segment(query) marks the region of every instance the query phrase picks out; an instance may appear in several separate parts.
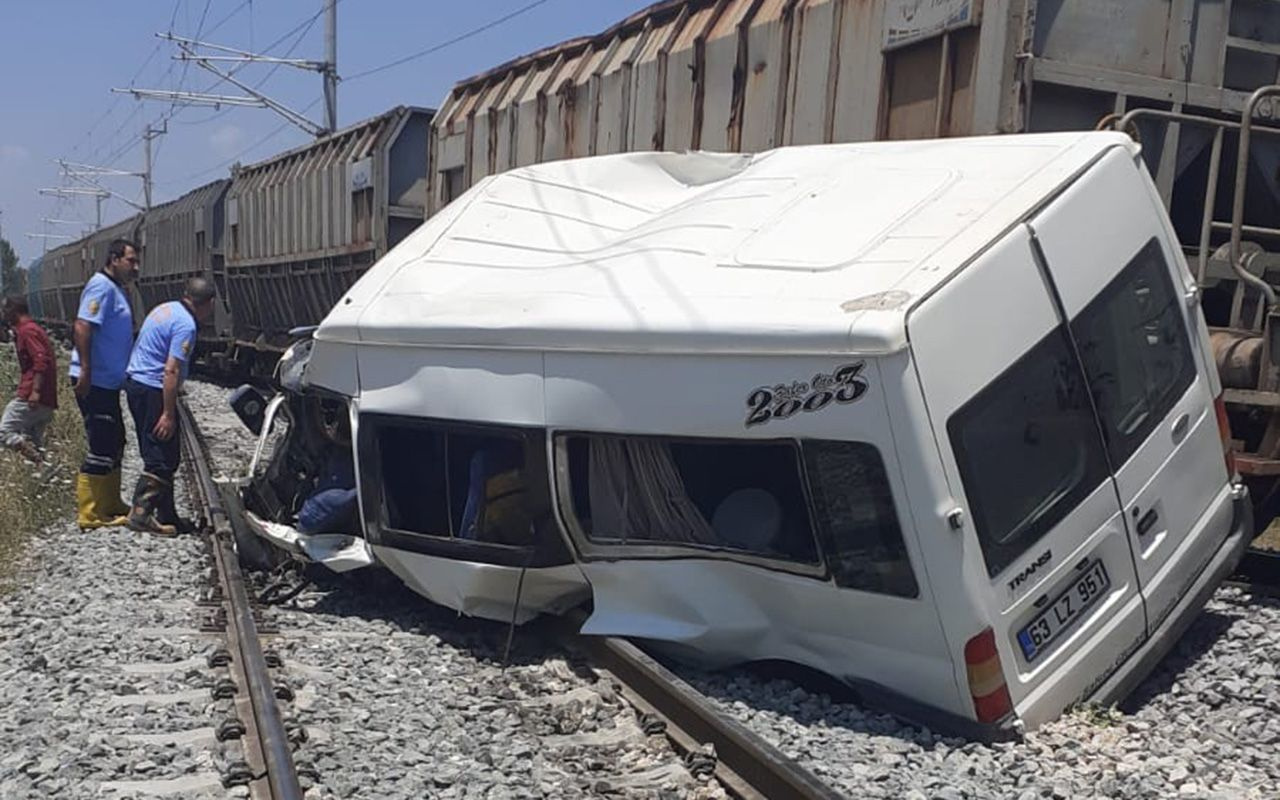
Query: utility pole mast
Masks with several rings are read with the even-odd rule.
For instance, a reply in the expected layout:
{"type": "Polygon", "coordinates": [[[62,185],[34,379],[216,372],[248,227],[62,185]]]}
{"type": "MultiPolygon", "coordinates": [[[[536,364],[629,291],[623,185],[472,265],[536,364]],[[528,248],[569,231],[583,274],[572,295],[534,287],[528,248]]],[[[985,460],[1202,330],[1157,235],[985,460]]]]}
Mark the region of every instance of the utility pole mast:
{"type": "Polygon", "coordinates": [[[111,92],[132,95],[137,99],[217,107],[226,106],[240,106],[268,108],[308,133],[318,137],[334,131],[337,126],[337,0],[321,0],[325,23],[325,60],[319,61],[275,57],[174,35],[170,33],[156,33],[157,37],[175,43],[180,51],[173,59],[193,63],[243,91],[243,96],[155,89],[113,88],[111,92]],[[320,73],[323,81],[323,98],[325,102],[325,124],[321,125],[255,89],[235,76],[235,70],[227,71],[215,66],[216,61],[241,64],[260,63],[287,66],[320,73]]]}
{"type": "Polygon", "coordinates": [[[143,181],[145,210],[149,211],[152,205],[153,168],[152,151],[152,140],[160,135],[167,133],[167,121],[162,129],[154,129],[150,123],[147,124],[143,135],[144,143],[144,169],[141,177],[143,181]]]}
{"type": "Polygon", "coordinates": [[[337,0],[321,0],[325,4],[326,24],[325,34],[326,40],[324,71],[324,96],[326,108],[326,125],[330,133],[337,129],[337,13],[337,0]]]}
{"type": "MultiPolygon", "coordinates": [[[[101,187],[86,188],[68,187],[61,188],[46,188],[37,190],[40,195],[68,198],[72,198],[80,196],[90,196],[95,198],[96,204],[96,225],[95,230],[100,229],[102,225],[102,202],[115,194],[101,187]]],[[[124,202],[128,201],[121,198],[124,202]]]]}

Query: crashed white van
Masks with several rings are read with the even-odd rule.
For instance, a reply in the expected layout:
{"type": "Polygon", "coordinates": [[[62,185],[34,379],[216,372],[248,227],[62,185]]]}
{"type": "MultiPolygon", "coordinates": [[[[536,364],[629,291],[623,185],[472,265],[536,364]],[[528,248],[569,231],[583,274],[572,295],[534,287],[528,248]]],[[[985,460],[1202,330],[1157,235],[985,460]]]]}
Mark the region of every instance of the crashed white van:
{"type": "Polygon", "coordinates": [[[1245,490],[1234,483],[1219,388],[1194,285],[1134,143],[1119,133],[1059,134],[787,148],[758,155],[639,153],[558,162],[509,171],[481,182],[392,251],[349,291],[316,332],[304,383],[349,403],[362,519],[359,544],[429,599],[472,615],[518,620],[591,602],[586,632],[636,637],[714,663],[785,659],[849,681],[871,702],[976,736],[1038,725],[1077,701],[1121,698],[1173,643],[1239,557],[1252,524],[1245,490]]]}

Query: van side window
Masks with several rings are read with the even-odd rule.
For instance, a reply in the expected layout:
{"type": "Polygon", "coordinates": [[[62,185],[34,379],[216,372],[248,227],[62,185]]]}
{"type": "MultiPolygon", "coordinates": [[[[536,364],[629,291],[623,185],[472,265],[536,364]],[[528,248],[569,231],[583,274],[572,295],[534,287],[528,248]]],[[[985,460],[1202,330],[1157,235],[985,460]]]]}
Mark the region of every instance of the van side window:
{"type": "Polygon", "coordinates": [[[918,586],[907,555],[883,461],[876,447],[867,443],[826,441],[805,441],[802,446],[816,516],[824,550],[838,586],[906,597],[918,597],[918,586]]]}
{"type": "Polygon", "coordinates": [[[417,534],[464,539],[493,544],[522,545],[532,543],[538,504],[528,488],[529,475],[525,463],[525,443],[522,434],[482,433],[412,425],[378,425],[377,442],[385,524],[392,529],[417,534]]]}
{"type": "Polygon", "coordinates": [[[1057,524],[1109,476],[1102,443],[1083,378],[1064,329],[1060,325],[949,418],[947,426],[989,575],[994,577],[1057,524]]]}
{"type": "Polygon", "coordinates": [[[1078,316],[1071,325],[1102,424],[1113,466],[1118,468],[1131,457],[1194,381],[1196,369],[1182,315],[1180,297],[1174,288],[1169,269],[1157,240],[1152,238],[1109,285],[1078,316]]]}
{"type": "Polygon", "coordinates": [[[838,586],[910,597],[918,595],[880,453],[874,446],[862,443],[823,441],[729,441],[572,434],[564,438],[568,477],[566,516],[571,513],[586,539],[601,546],[656,546],[737,552],[772,559],[811,564],[819,561],[816,537],[820,538],[838,586]]]}
{"type": "Polygon", "coordinates": [[[799,455],[793,443],[708,441],[594,435],[570,437],[567,441],[574,514],[589,541],[615,545],[675,545],[730,550],[803,563],[817,563],[817,554],[801,474],[799,455]]]}

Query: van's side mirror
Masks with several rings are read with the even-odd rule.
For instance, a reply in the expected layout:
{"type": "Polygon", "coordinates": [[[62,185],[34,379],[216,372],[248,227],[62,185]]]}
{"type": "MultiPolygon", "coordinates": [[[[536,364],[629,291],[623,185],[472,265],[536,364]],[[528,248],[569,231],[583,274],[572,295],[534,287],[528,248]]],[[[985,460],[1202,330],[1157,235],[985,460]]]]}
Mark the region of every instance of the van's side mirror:
{"type": "Polygon", "coordinates": [[[230,405],[243,424],[256,436],[261,435],[267,401],[265,397],[251,385],[245,384],[233,392],[229,399],[230,405]]]}

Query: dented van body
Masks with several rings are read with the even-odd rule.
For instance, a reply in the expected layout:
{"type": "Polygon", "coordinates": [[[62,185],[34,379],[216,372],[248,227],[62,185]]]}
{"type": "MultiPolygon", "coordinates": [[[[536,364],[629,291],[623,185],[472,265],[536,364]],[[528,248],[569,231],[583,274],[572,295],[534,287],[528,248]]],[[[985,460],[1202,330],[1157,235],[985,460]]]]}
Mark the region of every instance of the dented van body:
{"type": "Polygon", "coordinates": [[[751,155],[644,153],[517,168],[479,183],[378,262],[342,299],[315,333],[306,367],[308,389],[346,402],[359,497],[359,536],[371,554],[429,599],[478,617],[518,621],[591,603],[584,633],[633,637],[711,665],[784,659],[850,682],[870,701],[938,727],[986,737],[1040,724],[1079,700],[1119,700],[1172,644],[1239,558],[1252,523],[1245,490],[1233,479],[1219,386],[1193,281],[1134,142],[1116,133],[1062,134],[802,147],[751,155]]]}

